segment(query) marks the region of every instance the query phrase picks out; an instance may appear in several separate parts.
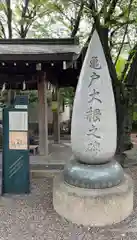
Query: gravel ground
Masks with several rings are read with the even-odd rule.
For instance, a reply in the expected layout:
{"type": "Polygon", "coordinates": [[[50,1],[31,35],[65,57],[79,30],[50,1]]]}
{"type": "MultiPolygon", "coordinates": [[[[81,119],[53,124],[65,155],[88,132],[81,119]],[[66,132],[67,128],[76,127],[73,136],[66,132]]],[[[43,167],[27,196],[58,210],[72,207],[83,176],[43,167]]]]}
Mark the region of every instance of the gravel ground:
{"type": "Polygon", "coordinates": [[[137,168],[135,168],[131,171],[129,171],[135,181],[135,199],[134,212],[128,219],[121,223],[111,227],[103,228],[87,228],[80,226],[79,227],[63,219],[53,210],[52,199],[52,177],[33,179],[32,182],[32,193],[27,196],[10,196],[2,197],[0,203],[0,240],[32,240],[30,239],[37,240],[111,240],[133,240],[137,239],[137,203],[136,199],[137,195],[137,168]]]}

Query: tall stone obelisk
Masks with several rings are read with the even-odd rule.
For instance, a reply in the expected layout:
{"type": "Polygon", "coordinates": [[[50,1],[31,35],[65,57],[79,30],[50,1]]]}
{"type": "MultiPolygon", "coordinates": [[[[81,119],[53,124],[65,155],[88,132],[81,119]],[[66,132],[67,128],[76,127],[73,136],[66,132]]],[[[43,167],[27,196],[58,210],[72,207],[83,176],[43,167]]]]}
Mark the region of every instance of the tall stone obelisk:
{"type": "Polygon", "coordinates": [[[74,103],[72,119],[71,142],[72,146],[73,156],[69,164],[66,165],[63,174],[54,180],[53,197],[53,204],[56,211],[62,216],[76,224],[82,224],[86,226],[103,226],[119,222],[126,218],[132,212],[133,206],[133,187],[132,180],[129,176],[125,174],[121,166],[115,160],[114,155],[116,150],[117,136],[117,128],[115,103],[111,80],[107,64],[99,36],[96,31],[95,31],[89,45],[82,68],[77,87],[74,103]]]}

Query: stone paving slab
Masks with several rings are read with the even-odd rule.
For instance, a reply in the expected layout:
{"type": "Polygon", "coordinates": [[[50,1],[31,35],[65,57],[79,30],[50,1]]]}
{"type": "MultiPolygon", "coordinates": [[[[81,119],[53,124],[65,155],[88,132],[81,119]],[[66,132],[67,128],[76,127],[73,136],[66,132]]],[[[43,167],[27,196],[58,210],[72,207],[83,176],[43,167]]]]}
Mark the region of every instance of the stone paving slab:
{"type": "Polygon", "coordinates": [[[45,157],[46,156],[32,156],[31,154],[30,159],[30,163],[33,164],[46,164],[44,163],[51,164],[64,164],[68,162],[66,161],[69,161],[72,155],[72,151],[70,145],[70,143],[64,142],[60,143],[62,144],[50,144],[49,147],[49,155],[45,157]]]}
{"type": "Polygon", "coordinates": [[[129,169],[125,170],[132,175],[135,185],[134,210],[132,215],[127,219],[121,223],[110,227],[102,228],[87,228],[73,224],[62,218],[54,211],[52,203],[52,185],[53,179],[52,177],[40,178],[32,180],[32,193],[29,195],[10,196],[8,195],[1,197],[0,204],[0,240],[65,240],[137,240],[137,175],[137,167],[131,170],[129,169]]]}
{"type": "MultiPolygon", "coordinates": [[[[34,155],[36,156],[30,155],[30,164],[31,166],[38,165],[47,165],[49,164],[58,165],[56,164],[61,165],[67,163],[67,161],[69,161],[72,155],[72,151],[70,146],[70,142],[68,142],[64,141],[59,144],[55,144],[51,143],[49,145],[49,154],[48,156],[44,156],[34,155]]],[[[2,162],[2,152],[0,152],[0,168],[1,170],[2,162]]]]}
{"type": "Polygon", "coordinates": [[[46,170],[44,171],[58,170],[58,171],[61,170],[61,172],[64,168],[64,164],[45,164],[47,165],[43,164],[45,165],[39,164],[34,164],[31,166],[31,170],[46,170]]]}
{"type": "MultiPolygon", "coordinates": [[[[49,154],[48,156],[30,155],[30,161],[31,169],[34,170],[38,169],[39,170],[50,170],[55,169],[62,170],[65,164],[71,159],[72,155],[71,145],[69,140],[67,141],[61,141],[61,143],[59,144],[55,144],[50,142],[49,147],[49,154]]],[[[124,152],[127,154],[127,159],[125,159],[125,163],[124,166],[126,167],[130,165],[130,166],[137,165],[137,144],[132,150],[124,152]]],[[[2,167],[2,153],[0,153],[0,170],[2,167]]]]}
{"type": "MultiPolygon", "coordinates": [[[[49,154],[48,156],[30,155],[30,162],[31,166],[34,165],[44,165],[48,164],[59,165],[65,164],[69,161],[72,156],[71,144],[69,140],[64,140],[63,142],[62,140],[60,144],[55,144],[52,142],[49,143],[49,154]]],[[[128,158],[127,161],[131,163],[131,166],[133,162],[137,164],[137,145],[134,145],[134,149],[133,147],[131,150],[124,152],[126,153],[128,158]]],[[[2,159],[2,154],[0,151],[0,167],[1,169],[2,159]]]]}

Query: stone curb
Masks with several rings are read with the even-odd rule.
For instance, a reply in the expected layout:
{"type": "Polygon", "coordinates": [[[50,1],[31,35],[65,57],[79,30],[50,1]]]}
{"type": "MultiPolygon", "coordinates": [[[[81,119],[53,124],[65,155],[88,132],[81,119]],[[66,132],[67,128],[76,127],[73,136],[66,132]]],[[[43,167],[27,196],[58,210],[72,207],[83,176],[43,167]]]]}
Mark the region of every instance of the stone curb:
{"type": "MultiPolygon", "coordinates": [[[[63,170],[57,170],[53,169],[51,170],[30,170],[30,174],[31,178],[41,178],[48,177],[52,177],[56,175],[61,173],[63,170]]],[[[2,172],[1,168],[0,170],[0,174],[2,172]]]]}
{"type": "Polygon", "coordinates": [[[50,177],[54,177],[56,175],[61,173],[63,171],[59,170],[31,170],[30,173],[32,178],[39,178],[50,177]]]}

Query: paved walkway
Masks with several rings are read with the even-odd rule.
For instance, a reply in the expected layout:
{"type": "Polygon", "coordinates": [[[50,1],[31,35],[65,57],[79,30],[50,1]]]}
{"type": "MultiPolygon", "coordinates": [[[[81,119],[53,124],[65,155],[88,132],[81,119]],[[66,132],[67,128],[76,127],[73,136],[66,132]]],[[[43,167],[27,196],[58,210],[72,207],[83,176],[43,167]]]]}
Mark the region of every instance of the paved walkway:
{"type": "MultiPolygon", "coordinates": [[[[41,165],[50,164],[66,164],[70,159],[72,155],[70,140],[63,140],[62,139],[61,144],[54,144],[53,141],[50,140],[49,149],[49,156],[45,157],[37,156],[30,156],[30,163],[33,165],[37,165],[37,164],[41,165]]],[[[127,156],[127,158],[125,161],[125,166],[128,165],[137,165],[137,134],[132,134],[131,137],[134,147],[130,150],[125,152],[127,156]]]]}
{"type": "MultiPolygon", "coordinates": [[[[49,145],[49,154],[48,156],[44,156],[34,155],[36,156],[30,155],[30,161],[31,167],[41,165],[41,166],[46,165],[63,165],[69,161],[72,155],[72,153],[70,145],[70,141],[63,141],[59,144],[55,144],[51,142],[49,145]]],[[[0,167],[1,169],[2,159],[2,152],[0,152],[0,167]]]]}
{"type": "Polygon", "coordinates": [[[49,155],[47,157],[43,156],[41,156],[35,155],[37,156],[30,155],[30,163],[33,164],[46,164],[44,163],[51,164],[64,164],[71,158],[72,154],[70,143],[70,141],[63,141],[59,144],[50,143],[49,146],[49,155]]]}
{"type": "Polygon", "coordinates": [[[132,176],[135,182],[135,187],[134,210],[131,216],[127,219],[121,223],[110,227],[102,228],[87,228],[73,224],[62,218],[54,211],[52,203],[52,178],[50,177],[34,179],[32,181],[32,192],[30,195],[20,196],[11,196],[1,197],[0,204],[0,240],[65,240],[136,240],[137,238],[137,177],[137,168],[127,170],[132,176]]]}
{"type": "MultiPolygon", "coordinates": [[[[72,156],[72,154],[71,145],[69,140],[65,140],[67,141],[61,141],[61,143],[59,144],[55,144],[52,142],[49,143],[49,154],[48,156],[30,155],[30,160],[31,168],[37,169],[37,168],[41,169],[45,169],[49,164],[52,169],[52,166],[56,166],[56,168],[60,168],[59,165],[64,165],[69,161],[72,156]]],[[[128,162],[128,165],[137,165],[137,144],[135,144],[133,149],[130,150],[125,152],[127,155],[126,165],[128,162]]],[[[0,167],[1,169],[2,159],[2,153],[0,153],[0,167]]]]}
{"type": "MultiPolygon", "coordinates": [[[[35,167],[36,169],[39,165],[39,168],[45,165],[64,165],[69,161],[72,156],[72,153],[71,146],[70,142],[66,142],[62,141],[61,144],[56,144],[50,143],[49,146],[49,154],[47,157],[43,156],[30,156],[30,162],[31,166],[35,167]]],[[[127,156],[126,160],[125,158],[125,162],[124,166],[126,167],[130,165],[131,166],[137,165],[137,144],[134,144],[134,147],[130,150],[125,152],[127,156]]]]}

